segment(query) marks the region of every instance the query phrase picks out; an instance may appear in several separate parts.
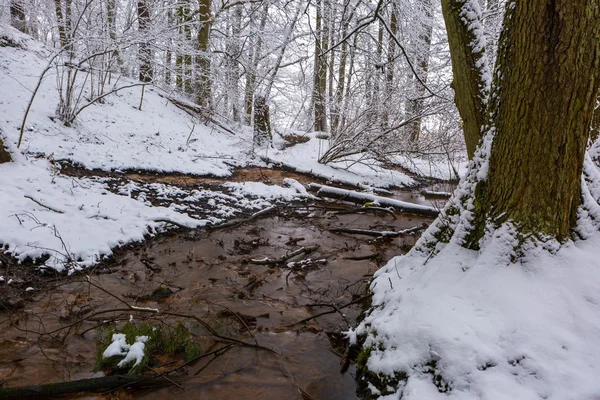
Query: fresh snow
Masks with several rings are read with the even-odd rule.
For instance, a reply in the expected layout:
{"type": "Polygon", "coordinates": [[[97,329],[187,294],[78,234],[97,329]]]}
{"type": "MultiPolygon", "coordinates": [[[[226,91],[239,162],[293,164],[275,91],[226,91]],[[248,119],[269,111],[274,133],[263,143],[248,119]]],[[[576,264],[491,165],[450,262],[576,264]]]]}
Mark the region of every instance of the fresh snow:
{"type": "Polygon", "coordinates": [[[446,399],[521,399],[543,399],[556,400],[597,398],[600,394],[600,312],[600,261],[597,256],[600,240],[599,234],[585,241],[563,245],[556,254],[540,249],[529,249],[530,258],[514,264],[509,261],[515,241],[508,226],[496,231],[480,255],[454,244],[448,245],[441,253],[427,261],[426,255],[416,252],[392,259],[386,266],[377,272],[374,284],[373,310],[353,335],[374,332],[365,345],[376,345],[367,364],[371,370],[388,374],[398,371],[405,371],[409,378],[394,394],[382,398],[411,400],[446,399]],[[433,381],[434,372],[450,386],[449,393],[440,393],[433,381]],[[436,361],[436,371],[430,371],[427,364],[436,361]],[[379,341],[384,345],[385,351],[377,350],[379,341]]]}
{"type": "MultiPolygon", "coordinates": [[[[121,90],[106,97],[104,102],[91,105],[78,116],[72,127],[66,127],[54,117],[58,98],[56,87],[56,67],[49,70],[38,91],[27,120],[21,149],[16,149],[23,117],[38,79],[54,52],[6,25],[0,24],[0,38],[7,38],[20,47],[0,47],[0,86],[4,94],[0,100],[0,132],[15,161],[0,165],[0,247],[20,260],[50,256],[43,267],[72,272],[93,265],[105,256],[111,255],[113,248],[130,242],[143,240],[145,236],[165,228],[167,221],[190,227],[199,227],[234,217],[242,211],[259,210],[278,202],[311,197],[299,182],[287,179],[282,186],[259,183],[226,183],[220,192],[200,186],[188,193],[176,187],[157,183],[145,185],[135,182],[120,184],[116,195],[108,187],[116,184],[109,179],[67,177],[60,174],[60,165],[53,160],[67,160],[85,168],[117,171],[142,170],[228,177],[233,173],[233,166],[266,165],[253,152],[251,130],[232,127],[235,135],[211,126],[200,124],[167,100],[168,94],[157,88],[146,87],[142,109],[138,110],[142,88],[136,87],[121,90]],[[153,196],[165,206],[155,207],[148,199],[153,196]],[[205,200],[203,210],[193,201],[205,200]]],[[[266,152],[288,165],[338,182],[382,187],[411,185],[415,182],[405,175],[376,166],[372,168],[358,164],[347,169],[317,164],[318,147],[328,145],[314,138],[306,145],[281,151],[265,148],[257,153],[266,152]]],[[[118,85],[129,85],[136,82],[117,77],[118,85]]]]}
{"type": "Polygon", "coordinates": [[[135,342],[130,345],[126,343],[126,334],[116,333],[112,335],[112,342],[105,350],[103,353],[103,358],[109,358],[115,356],[125,356],[116,366],[121,367],[126,366],[135,360],[135,363],[131,366],[133,367],[137,366],[142,360],[144,356],[145,343],[149,340],[148,336],[139,336],[135,338],[135,342]]]}

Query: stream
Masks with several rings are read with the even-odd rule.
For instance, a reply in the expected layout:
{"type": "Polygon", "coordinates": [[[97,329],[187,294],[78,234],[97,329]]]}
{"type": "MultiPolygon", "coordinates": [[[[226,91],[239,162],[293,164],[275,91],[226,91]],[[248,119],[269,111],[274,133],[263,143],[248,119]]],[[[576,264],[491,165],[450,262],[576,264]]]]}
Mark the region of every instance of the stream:
{"type": "MultiPolygon", "coordinates": [[[[221,229],[174,230],[159,234],[142,243],[128,245],[115,250],[114,257],[87,271],[91,284],[84,274],[40,277],[30,272],[22,278],[23,286],[31,284],[26,279],[36,279],[37,290],[12,309],[0,311],[0,385],[8,387],[100,377],[106,372],[94,370],[97,356],[97,327],[110,323],[120,326],[130,320],[174,326],[181,321],[193,335],[202,352],[211,355],[184,366],[181,358],[159,358],[151,361],[146,372],[159,372],[181,366],[168,375],[171,380],[163,388],[124,390],[109,393],[69,395],[63,398],[122,398],[161,399],[176,396],[180,399],[238,399],[246,397],[265,399],[358,399],[354,364],[344,367],[346,344],[342,332],[355,325],[360,314],[368,305],[368,285],[373,273],[395,255],[403,254],[413,246],[417,237],[377,238],[361,235],[329,232],[334,228],[351,228],[381,231],[397,231],[433,222],[431,218],[399,213],[362,212],[348,203],[310,200],[277,205],[271,213],[246,223],[221,229]],[[95,316],[99,311],[121,310],[131,305],[200,318],[220,335],[267,348],[274,351],[232,343],[214,336],[211,331],[193,319],[145,312],[113,311],[95,316]],[[307,249],[293,259],[268,264],[300,249],[307,249]]],[[[137,184],[161,182],[183,188],[203,184],[219,187],[221,181],[215,179],[129,174],[125,180],[136,180],[137,184]]],[[[240,181],[268,181],[278,184],[287,176],[306,184],[311,178],[281,171],[245,169],[236,174],[240,181]]],[[[431,205],[430,201],[412,192],[401,191],[394,194],[394,198],[431,205]]]]}

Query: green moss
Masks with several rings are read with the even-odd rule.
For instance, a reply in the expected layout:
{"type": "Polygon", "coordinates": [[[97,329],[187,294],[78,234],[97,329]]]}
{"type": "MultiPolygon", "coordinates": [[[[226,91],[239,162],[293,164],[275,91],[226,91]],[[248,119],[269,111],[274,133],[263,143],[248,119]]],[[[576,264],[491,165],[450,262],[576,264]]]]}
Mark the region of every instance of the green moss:
{"type": "Polygon", "coordinates": [[[122,368],[130,367],[127,374],[137,374],[143,371],[146,366],[153,363],[153,361],[157,356],[162,355],[173,357],[182,355],[186,362],[201,354],[202,350],[185,324],[180,322],[173,327],[165,325],[154,325],[147,322],[143,322],[139,324],[132,322],[128,322],[118,329],[115,324],[104,326],[98,329],[96,333],[97,350],[95,370],[100,370],[104,368],[117,368],[117,364],[121,361],[123,357],[119,356],[104,358],[103,353],[112,341],[113,334],[118,333],[125,334],[127,343],[131,344],[135,342],[135,338],[141,336],[147,336],[148,340],[146,342],[144,351],[145,355],[141,362],[134,367],[131,364],[122,368]]]}

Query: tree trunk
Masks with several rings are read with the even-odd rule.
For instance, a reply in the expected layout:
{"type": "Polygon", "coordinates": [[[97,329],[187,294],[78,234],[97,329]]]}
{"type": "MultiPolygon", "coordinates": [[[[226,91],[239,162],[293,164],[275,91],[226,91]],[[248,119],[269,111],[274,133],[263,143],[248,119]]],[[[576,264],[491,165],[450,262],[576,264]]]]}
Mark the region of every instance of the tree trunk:
{"type": "Polygon", "coordinates": [[[211,102],[211,87],[210,74],[211,64],[208,52],[209,48],[209,40],[211,24],[211,5],[210,0],[199,0],[199,7],[198,11],[199,19],[199,24],[197,39],[197,49],[199,53],[197,57],[196,95],[196,101],[199,105],[210,108],[211,102]]]}
{"type": "Polygon", "coordinates": [[[122,74],[125,74],[124,65],[123,60],[119,51],[117,48],[117,38],[116,17],[117,13],[116,4],[116,0],[107,0],[106,6],[107,8],[107,16],[108,32],[111,46],[115,46],[115,49],[112,54],[112,59],[110,60],[111,66],[111,72],[117,71],[121,71],[122,74]],[[117,67],[115,69],[115,61],[117,67]]]}
{"type": "Polygon", "coordinates": [[[60,47],[66,51],[71,59],[74,57],[74,47],[72,39],[72,31],[71,0],[65,0],[65,9],[63,10],[62,0],[54,0],[54,8],[57,20],[57,24],[59,35],[60,47]]]}
{"type": "Polygon", "coordinates": [[[13,27],[26,34],[29,34],[29,29],[28,31],[25,9],[24,5],[22,0],[11,0],[10,5],[10,10],[11,24],[13,27]]]}
{"type": "Polygon", "coordinates": [[[6,150],[4,146],[2,137],[0,137],[0,164],[11,161],[11,157],[9,152],[6,150]]]}
{"type": "Polygon", "coordinates": [[[145,0],[138,0],[137,4],[138,24],[138,30],[141,37],[141,41],[139,45],[139,61],[140,65],[139,70],[139,80],[142,82],[152,82],[153,78],[152,59],[152,50],[147,36],[150,25],[150,12],[148,4],[145,0]]]}
{"type": "Polygon", "coordinates": [[[489,72],[485,49],[485,42],[479,9],[474,8],[470,0],[442,0],[442,10],[446,26],[452,62],[453,80],[452,86],[455,92],[455,102],[462,120],[465,142],[469,159],[472,159],[481,136],[481,129],[484,123],[485,117],[486,102],[488,97],[491,76],[489,72]]]}
{"type": "Polygon", "coordinates": [[[256,74],[261,56],[263,41],[262,39],[266,24],[269,11],[269,2],[264,2],[263,6],[258,37],[256,40],[256,45],[252,45],[254,40],[254,36],[251,37],[251,46],[249,55],[249,59],[252,63],[250,71],[246,75],[245,89],[244,98],[244,104],[246,112],[246,123],[250,126],[252,118],[254,96],[256,81],[256,74]]]}
{"type": "MultiPolygon", "coordinates": [[[[386,104],[390,104],[394,90],[394,84],[396,49],[395,37],[398,31],[398,22],[396,10],[393,8],[391,13],[389,26],[391,34],[388,40],[388,50],[386,66],[385,89],[384,100],[386,104]]],[[[385,130],[389,125],[389,108],[384,106],[382,109],[382,122],[385,130]]]]}
{"type": "Polygon", "coordinates": [[[590,132],[590,138],[592,142],[596,141],[600,135],[600,91],[598,92],[594,113],[592,119],[591,127],[590,132]]]}
{"type": "Polygon", "coordinates": [[[326,118],[326,106],[325,102],[326,84],[326,78],[327,70],[325,57],[320,55],[327,46],[324,41],[324,37],[328,36],[324,32],[324,27],[322,27],[322,22],[323,0],[317,0],[316,11],[315,40],[314,71],[313,88],[312,99],[314,107],[314,130],[320,132],[325,132],[327,123],[326,118]]]}
{"type": "MultiPolygon", "coordinates": [[[[424,107],[424,99],[426,95],[426,90],[423,84],[414,79],[415,91],[415,99],[410,100],[410,109],[411,113],[408,117],[417,117],[409,126],[410,142],[417,148],[419,139],[421,132],[422,116],[424,107]]],[[[420,37],[423,47],[422,53],[419,58],[419,68],[420,78],[423,83],[427,83],[429,68],[429,54],[431,45],[433,25],[432,13],[431,13],[433,5],[430,0],[426,0],[424,4],[424,10],[427,20],[427,24],[421,37],[420,37]]]]}
{"type": "Polygon", "coordinates": [[[272,136],[270,124],[270,119],[269,108],[266,102],[266,98],[263,96],[256,96],[254,107],[254,133],[253,138],[254,146],[259,148],[271,142],[272,136]]]}
{"type": "MultiPolygon", "coordinates": [[[[331,128],[332,140],[338,134],[340,122],[340,115],[342,111],[342,106],[345,84],[348,47],[347,41],[344,41],[341,46],[341,51],[338,72],[338,81],[334,100],[332,103],[332,109],[331,128]]],[[[343,21],[341,37],[343,40],[347,35],[349,24],[349,18],[343,21]]]]}
{"type": "Polygon", "coordinates": [[[489,126],[494,135],[492,144],[487,182],[481,182],[476,192],[479,231],[475,238],[483,236],[483,223],[490,218],[496,223],[512,220],[521,232],[546,235],[562,240],[568,238],[576,220],[576,212],[581,200],[581,179],[584,156],[600,78],[600,23],[600,8],[597,0],[556,0],[549,3],[545,0],[531,0],[524,2],[518,1],[508,8],[498,54],[497,80],[491,100],[489,126]]]}

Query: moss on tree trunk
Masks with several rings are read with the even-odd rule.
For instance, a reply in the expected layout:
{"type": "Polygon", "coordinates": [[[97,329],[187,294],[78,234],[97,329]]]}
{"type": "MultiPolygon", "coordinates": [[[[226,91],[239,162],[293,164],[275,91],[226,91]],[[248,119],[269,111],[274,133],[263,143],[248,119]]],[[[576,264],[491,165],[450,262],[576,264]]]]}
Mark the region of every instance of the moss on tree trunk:
{"type": "Polygon", "coordinates": [[[496,222],[513,221],[521,232],[547,235],[560,239],[568,238],[576,218],[576,212],[581,200],[581,181],[583,162],[599,83],[600,43],[600,8],[597,0],[536,0],[532,1],[516,1],[508,7],[498,55],[496,76],[500,76],[491,97],[489,126],[495,131],[489,163],[488,179],[477,192],[476,204],[485,212],[485,219],[490,218],[496,222]]]}

